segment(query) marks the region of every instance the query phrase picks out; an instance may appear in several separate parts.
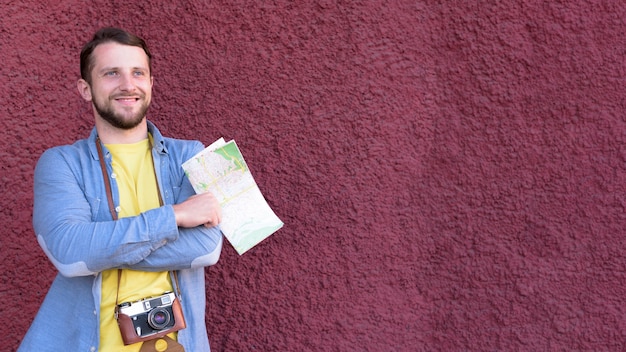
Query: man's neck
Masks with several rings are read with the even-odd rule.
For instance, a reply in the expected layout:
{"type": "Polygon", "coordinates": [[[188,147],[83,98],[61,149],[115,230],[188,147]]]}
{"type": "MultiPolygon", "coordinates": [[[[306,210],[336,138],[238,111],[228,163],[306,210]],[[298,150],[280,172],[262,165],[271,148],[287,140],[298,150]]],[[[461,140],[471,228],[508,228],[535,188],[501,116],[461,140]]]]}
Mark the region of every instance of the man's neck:
{"type": "Polygon", "coordinates": [[[105,144],[128,144],[135,143],[148,138],[148,132],[146,118],[144,118],[140,124],[134,128],[128,130],[116,128],[102,119],[96,118],[95,125],[100,140],[105,144]]]}

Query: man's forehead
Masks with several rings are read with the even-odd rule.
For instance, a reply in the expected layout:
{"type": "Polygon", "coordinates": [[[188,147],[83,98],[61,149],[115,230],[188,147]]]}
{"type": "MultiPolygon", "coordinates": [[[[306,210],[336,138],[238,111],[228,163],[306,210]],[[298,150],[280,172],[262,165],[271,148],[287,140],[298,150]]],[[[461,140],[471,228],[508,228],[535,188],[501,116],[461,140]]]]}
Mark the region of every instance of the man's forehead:
{"type": "Polygon", "coordinates": [[[93,52],[94,63],[96,67],[108,66],[123,67],[143,67],[148,68],[148,57],[143,48],[135,46],[125,45],[114,42],[109,42],[98,45],[93,52]]]}

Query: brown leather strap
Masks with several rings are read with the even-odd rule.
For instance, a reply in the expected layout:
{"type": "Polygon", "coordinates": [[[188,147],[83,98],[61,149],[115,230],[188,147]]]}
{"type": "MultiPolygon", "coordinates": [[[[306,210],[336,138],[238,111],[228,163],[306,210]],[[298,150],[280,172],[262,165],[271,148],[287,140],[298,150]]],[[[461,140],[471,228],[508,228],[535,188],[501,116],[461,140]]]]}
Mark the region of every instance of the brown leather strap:
{"type": "MultiPolygon", "coordinates": [[[[103,176],[104,180],[105,188],[106,189],[109,208],[113,220],[117,220],[118,218],[113,201],[112,193],[111,188],[110,182],[102,150],[101,142],[98,137],[96,140],[96,145],[103,176]]],[[[160,199],[160,194],[159,197],[160,199]]]]}
{"type": "Polygon", "coordinates": [[[123,269],[118,269],[117,274],[118,278],[117,279],[117,287],[116,294],[115,307],[114,309],[116,317],[117,317],[118,312],[119,308],[119,289],[121,280],[122,270],[123,269]]]}

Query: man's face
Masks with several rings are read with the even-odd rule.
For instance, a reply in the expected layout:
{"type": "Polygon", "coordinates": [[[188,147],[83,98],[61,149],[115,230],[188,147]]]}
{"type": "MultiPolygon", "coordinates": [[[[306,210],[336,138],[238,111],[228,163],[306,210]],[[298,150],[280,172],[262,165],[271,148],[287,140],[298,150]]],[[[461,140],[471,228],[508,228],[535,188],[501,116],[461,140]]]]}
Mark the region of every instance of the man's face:
{"type": "Polygon", "coordinates": [[[91,72],[91,85],[85,84],[81,93],[85,99],[92,102],[96,115],[117,129],[131,129],[139,125],[144,119],[151,100],[152,77],[149,68],[148,58],[142,48],[110,42],[99,45],[93,51],[94,66],[91,72]]]}

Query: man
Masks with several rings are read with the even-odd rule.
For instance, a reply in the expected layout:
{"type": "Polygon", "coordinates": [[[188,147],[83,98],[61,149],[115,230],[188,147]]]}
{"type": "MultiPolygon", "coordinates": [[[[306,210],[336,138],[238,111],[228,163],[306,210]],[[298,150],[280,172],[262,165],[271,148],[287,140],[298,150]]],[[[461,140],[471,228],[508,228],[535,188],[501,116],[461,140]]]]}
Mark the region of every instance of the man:
{"type": "Polygon", "coordinates": [[[128,351],[163,350],[209,351],[205,322],[205,302],[204,267],[215,264],[220,257],[223,237],[218,226],[221,220],[221,210],[215,197],[209,193],[196,196],[180,165],[204,148],[200,142],[165,138],[153,124],[145,119],[150,104],[153,81],[150,52],[142,39],[120,29],[106,28],[97,32],[80,54],[81,78],[78,82],[79,93],[93,108],[95,127],[88,138],[69,145],[52,148],[43,153],[35,169],[33,224],[39,244],[59,272],[20,347],[20,351],[128,351]],[[117,306],[125,302],[135,302],[145,298],[165,296],[169,292],[176,292],[187,327],[150,341],[125,345],[117,320],[117,306]]]}

